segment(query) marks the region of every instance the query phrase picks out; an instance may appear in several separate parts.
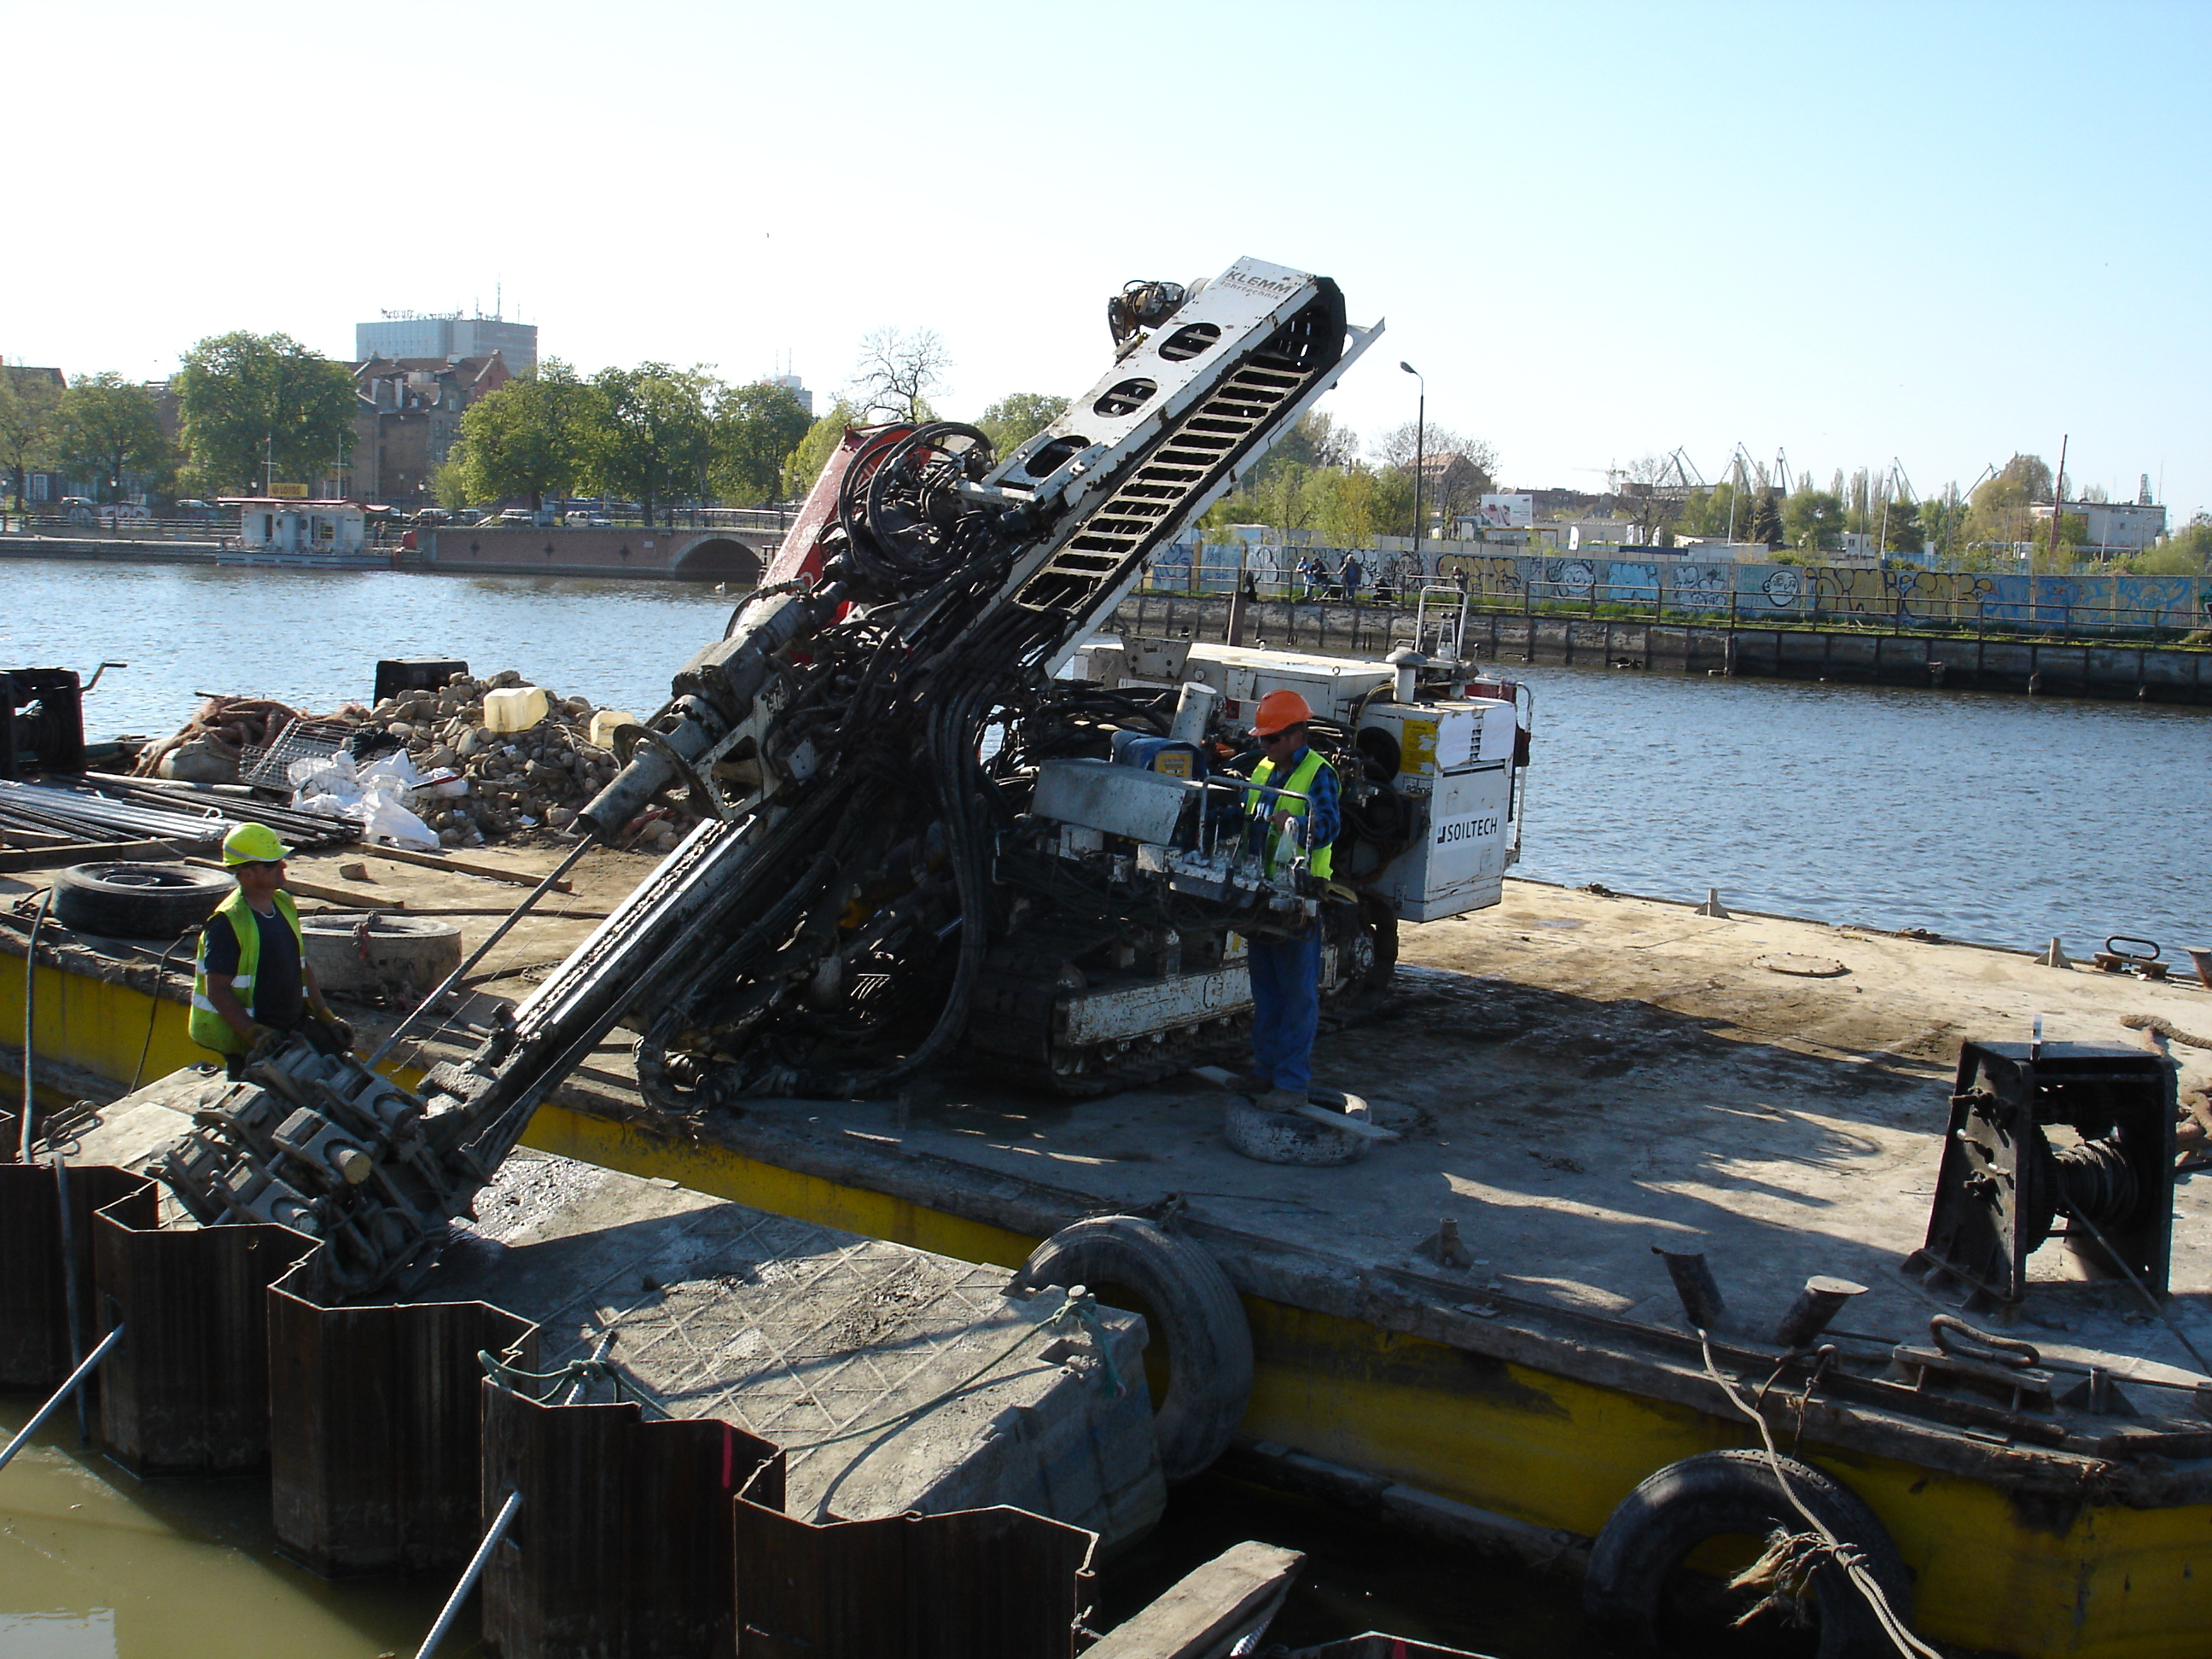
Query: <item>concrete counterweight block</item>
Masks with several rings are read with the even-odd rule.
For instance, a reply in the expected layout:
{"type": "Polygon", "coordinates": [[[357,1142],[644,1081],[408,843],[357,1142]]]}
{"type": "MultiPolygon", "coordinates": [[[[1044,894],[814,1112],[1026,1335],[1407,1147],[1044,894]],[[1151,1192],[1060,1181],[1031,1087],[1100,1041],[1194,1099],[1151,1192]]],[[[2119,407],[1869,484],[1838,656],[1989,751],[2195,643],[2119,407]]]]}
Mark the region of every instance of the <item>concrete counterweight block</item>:
{"type": "Polygon", "coordinates": [[[273,1224],[253,1224],[172,1231],[132,1224],[123,1206],[112,1206],[94,1220],[95,1333],[126,1325],[124,1342],[102,1368],[100,1435],[117,1459],[138,1474],[217,1475],[256,1471],[266,1463],[269,1449],[269,1368],[266,1293],[269,1286],[319,1244],[313,1238],[273,1224]]]}
{"type": "Polygon", "coordinates": [[[479,1515],[482,1351],[525,1370],[537,1369],[536,1327],[483,1302],[415,1303],[386,1306],[337,1307],[312,1256],[268,1291],[271,1498],[276,1534],[286,1549],[325,1576],[450,1567],[467,1561],[483,1531],[479,1515]]]}

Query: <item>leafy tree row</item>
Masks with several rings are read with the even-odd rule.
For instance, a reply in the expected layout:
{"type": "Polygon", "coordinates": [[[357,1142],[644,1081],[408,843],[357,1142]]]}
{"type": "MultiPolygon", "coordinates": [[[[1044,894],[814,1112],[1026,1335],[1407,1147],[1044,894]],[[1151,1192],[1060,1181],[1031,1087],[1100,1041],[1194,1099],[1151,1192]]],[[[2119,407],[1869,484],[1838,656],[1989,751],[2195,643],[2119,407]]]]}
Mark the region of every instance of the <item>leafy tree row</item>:
{"type": "Polygon", "coordinates": [[[477,400],[463,414],[456,450],[436,479],[440,501],[449,505],[526,497],[535,509],[550,495],[607,495],[639,501],[649,518],[657,504],[678,497],[767,502],[778,494],[785,460],[809,432],[809,419],[794,392],[772,384],[728,386],[702,366],[682,370],[659,362],[605,369],[586,380],[557,357],[477,400]]]}

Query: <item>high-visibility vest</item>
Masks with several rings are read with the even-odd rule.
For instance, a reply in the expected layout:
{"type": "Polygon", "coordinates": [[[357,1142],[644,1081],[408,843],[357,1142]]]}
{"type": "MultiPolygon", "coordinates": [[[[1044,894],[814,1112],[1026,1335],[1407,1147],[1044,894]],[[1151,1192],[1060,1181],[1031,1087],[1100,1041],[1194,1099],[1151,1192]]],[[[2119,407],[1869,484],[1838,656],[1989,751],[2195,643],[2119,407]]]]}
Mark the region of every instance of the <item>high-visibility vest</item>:
{"type": "MultiPolygon", "coordinates": [[[[226,1054],[246,1054],[248,1045],[216,1009],[209,995],[205,934],[204,931],[197,963],[187,1031],[195,1043],[226,1054]]],[[[251,1017],[259,948],[259,923],[241,890],[234,891],[216,909],[213,918],[222,918],[232,929],[240,944],[240,957],[230,988],[251,1017]]],[[[304,963],[304,942],[297,908],[289,894],[280,890],[273,896],[276,909],[290,926],[304,963]]]]}
{"type": "MultiPolygon", "coordinates": [[[[1263,759],[1250,775],[1253,787],[1247,793],[1247,813],[1255,817],[1270,817],[1277,805],[1292,811],[1299,823],[1291,831],[1268,827],[1265,844],[1265,866],[1269,875],[1296,855],[1315,780],[1328,763],[1318,751],[1309,747],[1304,758],[1279,788],[1300,799],[1292,799],[1280,796],[1262,812],[1263,791],[1275,769],[1273,761],[1263,759]]],[[[1333,870],[1332,847],[1327,845],[1310,849],[1308,868],[1317,879],[1328,880],[1333,870]]]]}

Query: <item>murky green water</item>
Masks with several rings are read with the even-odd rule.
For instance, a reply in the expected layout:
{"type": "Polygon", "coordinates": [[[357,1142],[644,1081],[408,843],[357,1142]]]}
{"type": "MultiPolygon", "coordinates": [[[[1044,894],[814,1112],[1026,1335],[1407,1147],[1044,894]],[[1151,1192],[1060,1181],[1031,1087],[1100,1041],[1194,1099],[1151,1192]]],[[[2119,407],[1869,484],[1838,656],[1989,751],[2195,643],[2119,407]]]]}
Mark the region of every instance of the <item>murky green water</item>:
{"type": "MultiPolygon", "coordinates": [[[[139,1482],[93,1450],[79,1450],[75,1418],[65,1407],[0,1475],[0,1654],[9,1659],[372,1659],[388,1652],[413,1656],[451,1586],[395,1579],[329,1583],[277,1556],[264,1480],[139,1482]]],[[[39,1402],[19,1395],[0,1397],[0,1425],[11,1438],[39,1402]]],[[[441,1648],[441,1655],[476,1652],[473,1626],[467,1641],[441,1648]]]]}

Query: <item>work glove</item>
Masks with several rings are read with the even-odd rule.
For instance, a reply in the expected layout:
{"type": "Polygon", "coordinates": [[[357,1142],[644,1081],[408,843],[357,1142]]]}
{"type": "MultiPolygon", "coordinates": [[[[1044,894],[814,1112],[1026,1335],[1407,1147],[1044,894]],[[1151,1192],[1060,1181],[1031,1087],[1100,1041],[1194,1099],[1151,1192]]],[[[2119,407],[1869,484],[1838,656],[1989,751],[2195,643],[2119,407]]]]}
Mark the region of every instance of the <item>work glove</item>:
{"type": "Polygon", "coordinates": [[[354,1044],[355,1037],[354,1029],[348,1023],[325,1010],[316,1016],[331,1036],[334,1038],[343,1050],[350,1051],[354,1044]]]}
{"type": "Polygon", "coordinates": [[[250,1025],[246,1034],[249,1054],[260,1052],[283,1036],[276,1029],[256,1023],[250,1025]]]}

